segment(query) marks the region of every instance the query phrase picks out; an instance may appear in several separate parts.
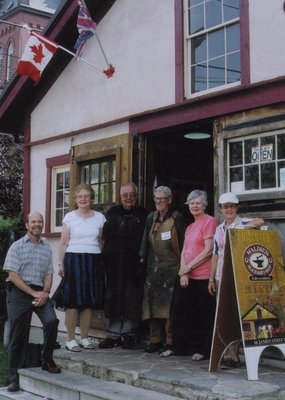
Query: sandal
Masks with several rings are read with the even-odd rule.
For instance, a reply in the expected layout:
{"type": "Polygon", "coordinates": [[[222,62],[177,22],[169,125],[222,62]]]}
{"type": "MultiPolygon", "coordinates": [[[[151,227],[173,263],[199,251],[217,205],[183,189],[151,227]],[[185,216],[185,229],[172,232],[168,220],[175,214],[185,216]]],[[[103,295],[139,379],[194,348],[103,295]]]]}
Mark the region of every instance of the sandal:
{"type": "Polygon", "coordinates": [[[174,355],[174,354],[173,350],[169,349],[168,349],[164,350],[164,351],[160,353],[160,357],[163,358],[169,357],[173,355],[174,355]]]}
{"type": "Polygon", "coordinates": [[[199,353],[195,353],[192,357],[192,360],[195,361],[200,361],[206,358],[205,357],[205,356],[199,353]]]}
{"type": "Polygon", "coordinates": [[[94,344],[91,342],[90,342],[88,338],[83,338],[85,339],[81,339],[79,343],[80,346],[86,349],[93,349],[95,348],[95,344],[94,344]]]}
{"type": "Polygon", "coordinates": [[[81,350],[77,342],[75,341],[77,340],[70,340],[72,341],[67,341],[65,344],[66,349],[73,352],[80,352],[81,350]]]}

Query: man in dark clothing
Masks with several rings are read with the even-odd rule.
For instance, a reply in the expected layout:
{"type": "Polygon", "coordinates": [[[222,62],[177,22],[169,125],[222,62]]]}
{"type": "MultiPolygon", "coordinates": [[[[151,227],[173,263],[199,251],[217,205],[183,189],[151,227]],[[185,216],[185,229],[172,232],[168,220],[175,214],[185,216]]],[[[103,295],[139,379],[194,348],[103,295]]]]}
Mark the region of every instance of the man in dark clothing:
{"type": "Polygon", "coordinates": [[[141,311],[145,273],[145,265],[139,261],[138,255],[142,237],[144,230],[147,212],[144,208],[138,205],[138,193],[137,188],[134,183],[129,183],[121,186],[121,204],[110,208],[106,214],[106,221],[103,228],[103,236],[104,244],[103,253],[106,275],[106,285],[105,316],[108,321],[106,332],[106,338],[99,343],[99,348],[111,348],[122,344],[122,348],[130,349],[135,347],[141,315],[141,311]]]}

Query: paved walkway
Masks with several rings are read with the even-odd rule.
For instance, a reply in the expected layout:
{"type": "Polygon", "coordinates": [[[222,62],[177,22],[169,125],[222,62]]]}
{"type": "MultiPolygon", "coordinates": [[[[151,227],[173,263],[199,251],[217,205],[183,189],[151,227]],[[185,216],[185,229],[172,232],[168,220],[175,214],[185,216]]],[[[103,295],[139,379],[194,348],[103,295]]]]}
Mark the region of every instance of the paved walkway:
{"type": "Polygon", "coordinates": [[[241,399],[267,399],[285,399],[285,364],[284,360],[275,362],[275,366],[263,364],[259,366],[259,381],[248,381],[246,367],[244,361],[241,368],[233,370],[224,370],[214,373],[208,373],[208,359],[198,362],[192,361],[191,357],[183,357],[173,356],[163,359],[157,354],[147,354],[142,349],[132,350],[124,350],[120,348],[106,349],[84,350],[78,354],[65,350],[64,343],[65,338],[61,338],[62,348],[55,351],[55,357],[58,363],[66,369],[102,379],[115,381],[187,399],[241,399]]]}
{"type": "MultiPolygon", "coordinates": [[[[54,352],[55,361],[67,371],[72,371],[102,380],[102,387],[104,387],[104,381],[114,381],[187,400],[229,400],[234,399],[243,400],[264,399],[268,400],[285,399],[285,361],[275,361],[275,367],[271,361],[266,363],[264,359],[259,367],[259,381],[248,381],[245,363],[243,362],[242,367],[234,370],[224,370],[214,373],[208,373],[208,360],[198,362],[192,361],[191,357],[179,357],[173,356],[163,359],[157,354],[144,353],[142,349],[130,350],[125,350],[118,348],[101,350],[96,346],[96,350],[83,350],[79,353],[67,351],[64,346],[65,336],[58,335],[62,347],[54,352]]],[[[41,331],[32,331],[31,339],[35,342],[40,341],[41,331]]],[[[63,373],[61,378],[65,379],[67,373],[63,373]]]]}

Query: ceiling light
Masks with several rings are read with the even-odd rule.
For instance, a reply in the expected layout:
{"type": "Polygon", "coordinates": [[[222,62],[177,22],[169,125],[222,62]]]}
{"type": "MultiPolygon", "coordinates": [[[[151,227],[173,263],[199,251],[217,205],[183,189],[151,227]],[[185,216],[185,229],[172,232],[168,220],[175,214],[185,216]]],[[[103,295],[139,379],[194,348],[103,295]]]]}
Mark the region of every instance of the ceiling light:
{"type": "Polygon", "coordinates": [[[192,133],[188,133],[184,135],[185,138],[190,139],[195,139],[193,140],[202,139],[206,139],[210,137],[211,135],[207,133],[201,132],[194,132],[192,133]]]}

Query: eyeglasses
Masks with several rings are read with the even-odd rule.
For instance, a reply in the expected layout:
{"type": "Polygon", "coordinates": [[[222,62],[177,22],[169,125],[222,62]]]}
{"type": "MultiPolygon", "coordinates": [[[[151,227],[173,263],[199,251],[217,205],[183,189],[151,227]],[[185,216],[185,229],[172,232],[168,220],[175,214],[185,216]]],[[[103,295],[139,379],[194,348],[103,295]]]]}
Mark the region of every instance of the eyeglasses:
{"type": "Polygon", "coordinates": [[[128,198],[136,198],[137,194],[138,193],[132,192],[128,193],[123,193],[122,192],[121,197],[125,199],[128,198]]]}
{"type": "Polygon", "coordinates": [[[79,199],[83,199],[91,197],[91,195],[89,194],[85,194],[87,195],[77,195],[76,198],[79,199]]]}
{"type": "Polygon", "coordinates": [[[153,196],[155,197],[153,198],[155,203],[161,202],[165,202],[168,198],[169,200],[169,197],[157,197],[153,196]]]}
{"type": "Polygon", "coordinates": [[[235,204],[225,204],[220,207],[223,209],[233,209],[237,208],[237,205],[235,204]]]}

